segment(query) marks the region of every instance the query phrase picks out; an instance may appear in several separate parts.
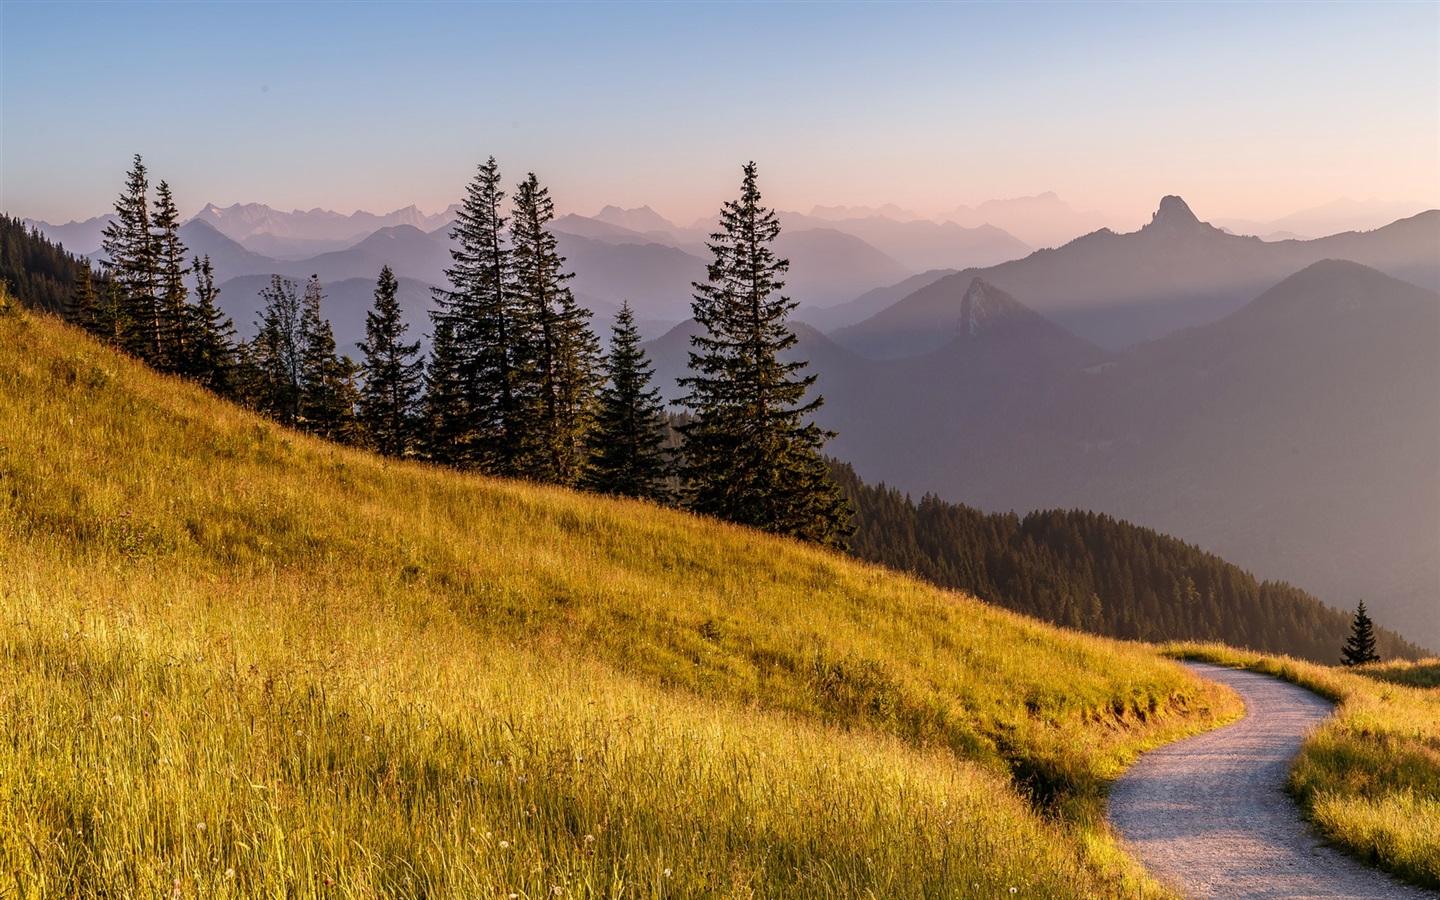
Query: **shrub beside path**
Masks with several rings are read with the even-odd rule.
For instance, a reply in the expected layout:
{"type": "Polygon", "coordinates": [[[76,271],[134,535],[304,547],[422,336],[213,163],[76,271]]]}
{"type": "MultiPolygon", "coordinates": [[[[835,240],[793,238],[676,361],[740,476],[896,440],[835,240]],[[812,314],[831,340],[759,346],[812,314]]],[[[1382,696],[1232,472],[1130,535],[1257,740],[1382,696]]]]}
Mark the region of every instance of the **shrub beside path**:
{"type": "Polygon", "coordinates": [[[1437,897],[1433,892],[1403,885],[1325,845],[1301,820],[1299,808],[1283,790],[1291,761],[1299,751],[1304,734],[1331,714],[1334,705],[1309,691],[1266,675],[1199,663],[1185,663],[1199,675],[1229,685],[1244,701],[1247,715],[1237,723],[1148,752],[1112,787],[1108,813],[1132,851],[1157,877],[1191,898],[1331,898],[1400,900],[1437,897]]]}

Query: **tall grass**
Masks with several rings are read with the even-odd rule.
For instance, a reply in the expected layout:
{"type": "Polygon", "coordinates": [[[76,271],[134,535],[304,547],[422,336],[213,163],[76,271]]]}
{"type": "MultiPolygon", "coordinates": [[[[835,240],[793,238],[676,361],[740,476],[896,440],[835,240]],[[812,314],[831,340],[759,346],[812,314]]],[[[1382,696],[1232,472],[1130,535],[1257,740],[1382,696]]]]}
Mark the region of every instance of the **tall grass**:
{"type": "Polygon", "coordinates": [[[1121,896],[1160,893],[1118,849],[1101,820],[1103,789],[1139,751],[1239,714],[1233,699],[1144,648],[1064,632],[824,551],[658,508],[390,462],[295,435],[139,366],[44,318],[0,317],[0,729],[0,865],[19,896],[789,896],[1121,896]]]}
{"type": "Polygon", "coordinates": [[[1413,883],[1440,889],[1440,690],[1433,686],[1440,660],[1370,664],[1352,669],[1319,666],[1285,657],[1267,657],[1218,645],[1176,644],[1165,648],[1170,655],[1263,672],[1303,686],[1338,703],[1337,713],[1308,735],[1291,771],[1289,785],[1310,822],[1330,842],[1413,883]]]}

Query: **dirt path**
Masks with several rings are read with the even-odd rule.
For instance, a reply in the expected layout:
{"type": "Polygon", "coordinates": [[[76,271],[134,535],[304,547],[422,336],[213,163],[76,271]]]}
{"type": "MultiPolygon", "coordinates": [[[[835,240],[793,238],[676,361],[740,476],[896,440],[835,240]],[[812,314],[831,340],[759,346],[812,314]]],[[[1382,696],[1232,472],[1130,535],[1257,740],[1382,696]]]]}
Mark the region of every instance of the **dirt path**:
{"type": "Polygon", "coordinates": [[[1330,714],[1333,704],[1306,690],[1264,675],[1203,664],[1186,664],[1203,677],[1229,685],[1244,699],[1247,715],[1230,726],[1174,743],[1145,755],[1113,786],[1108,814],[1132,850],[1156,876],[1188,897],[1303,898],[1388,898],[1435,898],[1429,891],[1410,888],[1323,845],[1301,820],[1297,806],[1282,790],[1292,758],[1298,752],[1303,734],[1330,714]]]}

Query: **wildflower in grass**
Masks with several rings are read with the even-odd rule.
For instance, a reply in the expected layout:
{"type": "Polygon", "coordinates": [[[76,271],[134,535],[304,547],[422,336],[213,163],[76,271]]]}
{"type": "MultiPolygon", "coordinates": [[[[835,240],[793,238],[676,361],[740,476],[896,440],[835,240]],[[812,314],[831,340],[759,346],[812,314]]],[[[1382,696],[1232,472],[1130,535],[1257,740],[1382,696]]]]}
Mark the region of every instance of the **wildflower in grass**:
{"type": "Polygon", "coordinates": [[[224,874],[224,878],[229,879],[234,879],[236,874],[234,868],[227,868],[224,874]]]}
{"type": "Polygon", "coordinates": [[[510,842],[507,840],[501,840],[499,843],[499,847],[502,849],[508,849],[510,846],[510,842]]]}

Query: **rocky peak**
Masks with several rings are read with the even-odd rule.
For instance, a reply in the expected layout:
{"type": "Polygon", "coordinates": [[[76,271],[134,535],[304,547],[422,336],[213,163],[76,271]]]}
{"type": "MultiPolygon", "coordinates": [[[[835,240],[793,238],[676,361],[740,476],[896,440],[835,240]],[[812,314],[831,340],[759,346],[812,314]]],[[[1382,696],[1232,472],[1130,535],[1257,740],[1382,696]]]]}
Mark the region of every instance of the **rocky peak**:
{"type": "Polygon", "coordinates": [[[1182,198],[1173,194],[1163,197],[1156,212],[1152,215],[1152,221],[1142,230],[1163,233],[1181,233],[1199,230],[1207,227],[1194,214],[1182,198]]]}
{"type": "Polygon", "coordinates": [[[977,276],[972,281],[961,300],[958,327],[959,334],[974,335],[988,319],[995,318],[1000,311],[1004,294],[977,276]]]}

